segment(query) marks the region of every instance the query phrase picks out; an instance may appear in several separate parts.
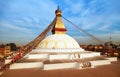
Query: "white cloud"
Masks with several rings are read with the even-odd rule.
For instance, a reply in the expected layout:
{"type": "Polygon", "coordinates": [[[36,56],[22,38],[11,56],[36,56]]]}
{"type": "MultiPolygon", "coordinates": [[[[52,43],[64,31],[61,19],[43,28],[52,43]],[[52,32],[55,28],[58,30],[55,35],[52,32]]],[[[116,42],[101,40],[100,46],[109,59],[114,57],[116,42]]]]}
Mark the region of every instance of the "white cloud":
{"type": "Polygon", "coordinates": [[[105,24],[101,24],[99,28],[96,30],[105,31],[110,31],[109,28],[109,27],[112,25],[108,23],[108,25],[106,22],[105,24]]]}
{"type": "Polygon", "coordinates": [[[31,23],[32,21],[32,19],[27,17],[24,17],[22,18],[25,23],[31,23]]]}
{"type": "Polygon", "coordinates": [[[31,32],[29,29],[22,27],[14,25],[10,24],[12,23],[4,22],[2,22],[0,23],[1,27],[2,27],[6,29],[8,29],[13,31],[17,31],[20,32],[18,31],[23,32],[31,32]]]}

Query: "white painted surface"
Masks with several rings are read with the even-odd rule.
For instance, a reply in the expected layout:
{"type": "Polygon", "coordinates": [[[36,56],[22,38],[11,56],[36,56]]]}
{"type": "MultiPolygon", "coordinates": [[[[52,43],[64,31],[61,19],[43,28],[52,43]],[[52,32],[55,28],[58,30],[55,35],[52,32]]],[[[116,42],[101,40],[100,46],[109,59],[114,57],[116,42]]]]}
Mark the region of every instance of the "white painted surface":
{"type": "Polygon", "coordinates": [[[15,63],[10,66],[10,69],[20,69],[33,68],[43,68],[43,62],[32,62],[28,63],[15,63]]]}
{"type": "Polygon", "coordinates": [[[70,57],[71,60],[78,59],[80,59],[80,54],[71,54],[70,57]]]}
{"type": "Polygon", "coordinates": [[[93,52],[91,53],[95,56],[100,56],[102,54],[99,52],[93,52]]]}
{"type": "Polygon", "coordinates": [[[48,59],[49,57],[49,55],[47,54],[29,54],[28,57],[28,59],[48,59]]]}
{"type": "Polygon", "coordinates": [[[44,66],[44,70],[50,70],[61,69],[65,69],[74,68],[78,68],[79,67],[79,63],[75,62],[70,62],[72,63],[63,63],[51,64],[45,64],[44,66]]]}
{"type": "Polygon", "coordinates": [[[51,55],[49,56],[49,60],[57,60],[68,59],[69,61],[70,57],[70,54],[60,54],[58,55],[51,55]]]}
{"type": "MultiPolygon", "coordinates": [[[[38,48],[52,48],[50,49],[57,48],[80,48],[80,47],[76,40],[69,36],[70,35],[64,34],[53,34],[55,35],[51,35],[42,40],[37,47],[38,48]]],[[[82,49],[82,48],[81,47],[81,49],[82,49]]]]}
{"type": "Polygon", "coordinates": [[[117,61],[117,57],[110,57],[108,58],[104,58],[110,60],[112,62],[117,61]]]}
{"type": "Polygon", "coordinates": [[[69,53],[80,52],[84,52],[84,49],[80,48],[40,48],[38,49],[38,48],[33,50],[29,53],[38,53],[42,52],[43,54],[43,52],[52,53],[52,52],[57,53],[62,53],[60,52],[65,53],[69,53]]]}
{"type": "Polygon", "coordinates": [[[80,58],[82,59],[83,58],[88,58],[98,56],[100,56],[100,53],[98,52],[89,52],[91,53],[86,53],[80,54],[80,58]]]}
{"type": "Polygon", "coordinates": [[[90,61],[91,65],[91,66],[95,66],[106,65],[111,64],[110,60],[98,60],[94,61],[90,61]]]}
{"type": "Polygon", "coordinates": [[[6,61],[5,59],[5,64],[7,64],[13,59],[7,59],[6,61]]]}

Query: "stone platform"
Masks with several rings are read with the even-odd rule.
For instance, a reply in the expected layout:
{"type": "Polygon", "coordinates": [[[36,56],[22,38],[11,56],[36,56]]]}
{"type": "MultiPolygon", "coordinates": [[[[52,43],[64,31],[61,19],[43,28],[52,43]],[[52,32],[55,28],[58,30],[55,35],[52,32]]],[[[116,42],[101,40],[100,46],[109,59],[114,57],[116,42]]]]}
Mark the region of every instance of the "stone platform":
{"type": "Polygon", "coordinates": [[[32,51],[29,53],[29,56],[27,56],[27,57],[32,59],[36,57],[37,58],[38,56],[37,55],[39,55],[39,58],[48,58],[50,60],[58,59],[59,60],[59,59],[82,59],[82,58],[90,58],[90,57],[100,56],[100,52],[90,52],[90,51],[83,51],[83,52],[69,52],[68,54],[67,52],[37,52],[37,51],[32,51]],[[37,56],[37,57],[36,56],[37,56]]]}
{"type": "Polygon", "coordinates": [[[37,67],[42,68],[41,70],[51,70],[66,69],[79,69],[92,68],[97,66],[108,65],[115,61],[117,61],[117,58],[115,57],[111,57],[101,56],[99,52],[91,52],[85,51],[87,52],[73,53],[75,54],[71,53],[67,54],[69,53],[47,53],[49,54],[45,53],[31,53],[21,59],[17,61],[18,62],[14,64],[9,68],[12,69],[20,69],[33,68],[31,67],[29,66],[37,67]],[[39,62],[37,63],[42,62],[39,65],[35,62],[39,62]],[[18,66],[22,66],[21,68],[18,66]],[[87,55],[89,56],[86,56],[87,55]],[[29,65],[30,63],[30,66],[29,65]]]}

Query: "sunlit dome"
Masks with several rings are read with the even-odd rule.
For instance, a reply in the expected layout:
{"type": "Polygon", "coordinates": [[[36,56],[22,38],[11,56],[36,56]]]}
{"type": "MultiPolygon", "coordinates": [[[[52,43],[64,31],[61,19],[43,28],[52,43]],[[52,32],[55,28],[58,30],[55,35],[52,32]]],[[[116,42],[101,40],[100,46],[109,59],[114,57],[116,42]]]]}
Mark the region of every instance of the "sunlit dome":
{"type": "Polygon", "coordinates": [[[71,37],[65,34],[53,34],[55,35],[51,35],[47,37],[43,40],[41,41],[37,48],[53,48],[51,49],[58,48],[80,48],[79,44],[71,37]]]}

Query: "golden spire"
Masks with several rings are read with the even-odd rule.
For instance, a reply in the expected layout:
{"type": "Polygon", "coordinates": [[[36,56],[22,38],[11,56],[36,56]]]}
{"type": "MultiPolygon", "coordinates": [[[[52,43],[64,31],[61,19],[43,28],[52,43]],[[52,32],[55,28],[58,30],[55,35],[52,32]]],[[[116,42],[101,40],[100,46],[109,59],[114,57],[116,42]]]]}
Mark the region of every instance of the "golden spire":
{"type": "Polygon", "coordinates": [[[62,17],[62,12],[59,7],[59,5],[56,11],[55,10],[56,18],[56,22],[52,30],[52,34],[65,34],[67,30],[66,29],[63,22],[62,23],[61,15],[62,17]]]}

